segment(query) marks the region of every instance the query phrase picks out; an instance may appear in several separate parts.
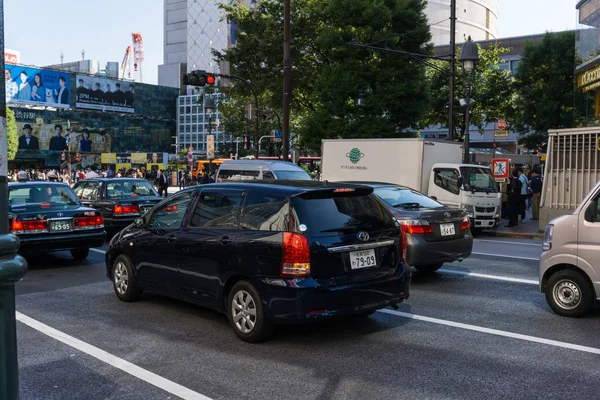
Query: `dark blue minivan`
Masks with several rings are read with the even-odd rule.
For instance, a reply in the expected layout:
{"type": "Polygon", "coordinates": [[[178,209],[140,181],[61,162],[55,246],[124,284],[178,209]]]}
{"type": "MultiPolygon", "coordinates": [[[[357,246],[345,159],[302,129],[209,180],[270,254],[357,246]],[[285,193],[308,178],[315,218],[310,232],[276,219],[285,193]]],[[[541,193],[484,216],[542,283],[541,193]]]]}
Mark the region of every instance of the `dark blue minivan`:
{"type": "Polygon", "coordinates": [[[410,267],[403,262],[406,248],[403,232],[391,213],[368,186],[293,181],[262,181],[258,182],[220,183],[187,189],[169,197],[114,237],[106,254],[107,274],[113,283],[116,294],[123,301],[136,301],[144,290],[161,293],[203,305],[226,313],[235,332],[241,339],[250,342],[260,341],[270,334],[275,323],[313,320],[341,315],[368,316],[378,309],[404,301],[409,297],[410,267]]]}

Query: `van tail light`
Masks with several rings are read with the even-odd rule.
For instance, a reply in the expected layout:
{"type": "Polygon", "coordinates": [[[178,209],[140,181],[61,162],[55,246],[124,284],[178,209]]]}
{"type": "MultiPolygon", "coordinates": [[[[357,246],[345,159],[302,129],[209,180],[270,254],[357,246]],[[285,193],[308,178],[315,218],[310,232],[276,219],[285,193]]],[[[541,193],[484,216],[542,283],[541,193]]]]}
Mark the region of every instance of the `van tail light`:
{"type": "Polygon", "coordinates": [[[284,232],[283,235],[282,261],[281,268],[281,277],[306,277],[310,276],[310,252],[307,238],[300,234],[289,232],[284,232]]]}
{"type": "Polygon", "coordinates": [[[76,230],[93,229],[104,228],[104,220],[102,215],[96,215],[92,216],[80,217],[74,218],[74,229],[76,230]]]}
{"type": "Polygon", "coordinates": [[[465,216],[461,224],[461,230],[466,230],[470,228],[471,224],[470,225],[470,220],[468,216],[465,216]]]}
{"type": "Polygon", "coordinates": [[[115,205],[113,210],[113,214],[116,216],[124,216],[139,215],[140,213],[140,209],[138,205],[115,205]]]}
{"type": "Polygon", "coordinates": [[[48,224],[47,220],[31,220],[21,221],[14,219],[11,225],[11,232],[14,234],[18,234],[39,233],[48,232],[48,224]]]}
{"type": "Polygon", "coordinates": [[[407,239],[405,227],[404,225],[400,225],[401,237],[401,252],[402,250],[401,257],[401,261],[406,262],[407,258],[407,239]]]}
{"type": "Polygon", "coordinates": [[[397,220],[404,228],[405,234],[428,234],[433,233],[432,229],[428,222],[423,220],[397,220]]]}

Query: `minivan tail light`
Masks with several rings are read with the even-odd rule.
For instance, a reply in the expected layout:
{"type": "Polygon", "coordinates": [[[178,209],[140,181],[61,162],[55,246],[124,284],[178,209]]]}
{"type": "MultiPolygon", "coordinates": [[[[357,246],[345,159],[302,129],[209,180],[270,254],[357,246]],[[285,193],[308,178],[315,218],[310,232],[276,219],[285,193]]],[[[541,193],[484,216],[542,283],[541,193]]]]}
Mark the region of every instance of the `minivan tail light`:
{"type": "Polygon", "coordinates": [[[545,230],[544,238],[542,246],[543,251],[547,251],[551,250],[552,246],[553,236],[553,231],[554,225],[552,224],[548,224],[545,230]]]}
{"type": "Polygon", "coordinates": [[[433,232],[431,227],[427,221],[421,220],[397,220],[404,228],[405,234],[428,234],[433,232]]]}
{"type": "Polygon", "coordinates": [[[461,230],[466,230],[470,228],[471,224],[470,225],[470,220],[468,216],[465,216],[462,222],[461,226],[461,230]]]}
{"type": "Polygon", "coordinates": [[[135,215],[139,215],[140,213],[140,209],[138,205],[115,205],[113,211],[114,215],[119,216],[135,215]]]}
{"type": "Polygon", "coordinates": [[[283,232],[283,239],[281,273],[281,277],[305,277],[310,276],[310,252],[307,238],[300,234],[291,232],[283,232]]]}

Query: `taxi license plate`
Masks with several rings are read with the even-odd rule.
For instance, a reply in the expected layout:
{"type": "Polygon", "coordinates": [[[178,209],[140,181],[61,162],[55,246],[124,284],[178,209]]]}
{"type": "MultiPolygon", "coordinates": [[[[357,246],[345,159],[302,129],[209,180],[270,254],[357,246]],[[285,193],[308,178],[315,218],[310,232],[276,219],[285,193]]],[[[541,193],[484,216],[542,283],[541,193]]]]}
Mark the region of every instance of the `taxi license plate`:
{"type": "Polygon", "coordinates": [[[71,231],[71,225],[70,221],[66,220],[62,221],[50,221],[50,231],[57,232],[71,231]]]}
{"type": "Polygon", "coordinates": [[[455,229],[454,224],[441,224],[440,227],[440,231],[442,236],[446,236],[455,235],[455,229]]]}
{"type": "Polygon", "coordinates": [[[367,268],[376,266],[376,262],[375,251],[372,249],[368,250],[349,252],[350,257],[351,267],[352,269],[356,269],[367,268]]]}

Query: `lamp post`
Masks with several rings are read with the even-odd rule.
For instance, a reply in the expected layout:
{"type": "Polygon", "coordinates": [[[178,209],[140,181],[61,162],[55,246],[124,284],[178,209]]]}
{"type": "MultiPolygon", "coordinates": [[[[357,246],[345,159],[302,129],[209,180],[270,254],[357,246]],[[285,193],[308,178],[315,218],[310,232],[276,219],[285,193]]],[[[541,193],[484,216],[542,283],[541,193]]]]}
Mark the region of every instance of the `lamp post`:
{"type": "Polygon", "coordinates": [[[463,44],[459,61],[462,63],[463,69],[466,73],[466,98],[465,100],[466,104],[465,131],[463,148],[464,146],[464,157],[463,162],[466,164],[470,163],[470,150],[469,146],[470,136],[469,132],[470,120],[471,87],[471,83],[472,73],[479,58],[477,45],[472,41],[470,35],[467,41],[463,44]]]}
{"type": "Polygon", "coordinates": [[[214,138],[212,135],[212,116],[211,114],[215,112],[216,107],[216,103],[212,97],[206,97],[204,101],[204,108],[205,114],[209,114],[208,123],[208,134],[206,137],[206,146],[207,158],[209,161],[209,177],[212,172],[212,160],[214,157],[214,138]]]}

